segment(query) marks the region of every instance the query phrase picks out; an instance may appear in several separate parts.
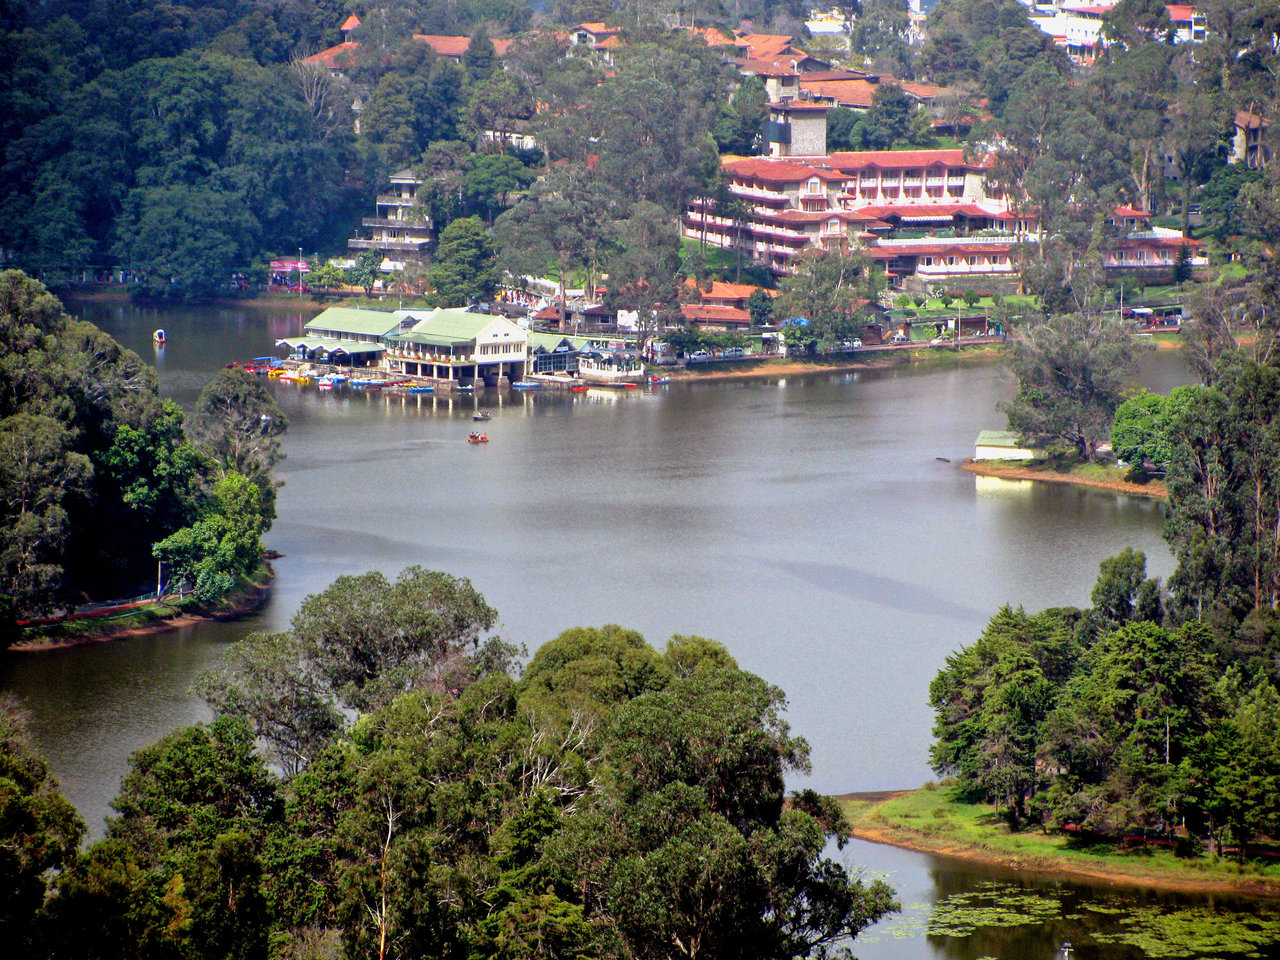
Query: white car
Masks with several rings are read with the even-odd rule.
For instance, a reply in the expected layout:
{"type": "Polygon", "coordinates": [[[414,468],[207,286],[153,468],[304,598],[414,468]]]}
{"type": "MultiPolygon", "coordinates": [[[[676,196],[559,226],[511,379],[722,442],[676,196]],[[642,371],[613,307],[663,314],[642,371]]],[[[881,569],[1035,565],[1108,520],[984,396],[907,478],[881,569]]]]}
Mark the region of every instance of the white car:
{"type": "Polygon", "coordinates": [[[893,344],[908,344],[912,342],[912,338],[900,331],[896,331],[889,340],[893,344]]]}
{"type": "Polygon", "coordinates": [[[712,360],[712,354],[705,350],[698,350],[690,354],[688,358],[689,362],[700,362],[712,360]]]}

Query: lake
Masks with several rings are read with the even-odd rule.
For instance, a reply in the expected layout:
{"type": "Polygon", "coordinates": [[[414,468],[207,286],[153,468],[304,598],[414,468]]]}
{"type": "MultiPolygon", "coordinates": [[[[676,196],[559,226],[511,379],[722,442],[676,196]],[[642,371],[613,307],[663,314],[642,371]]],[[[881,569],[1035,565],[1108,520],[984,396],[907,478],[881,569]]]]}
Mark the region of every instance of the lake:
{"type": "MultiPolygon", "coordinates": [[[[1147,552],[1150,572],[1165,577],[1172,568],[1158,503],[1108,492],[979,478],[959,469],[980,429],[1004,426],[996,404],[1012,395],[1009,375],[993,362],[956,365],[908,364],[887,369],[770,380],[679,383],[636,391],[502,393],[471,397],[388,397],[275,383],[272,388],[289,420],[278,515],[267,544],[281,554],[269,604],[245,622],[203,624],[161,636],[50,653],[4,657],[0,684],[20,694],[32,710],[36,740],[96,835],[130,753],[176,727],[208,716],[188,690],[197,673],[217,663],[229,643],[249,632],[284,628],[302,599],[343,574],[420,564],[470,578],[499,612],[503,636],[532,650],[567,627],[615,622],[638,630],[659,647],[673,633],[697,633],[723,641],[741,664],[787,691],[790,723],[812,746],[813,773],[792,783],[832,793],[912,787],[930,779],[928,684],[948,653],[975,638],[998,605],[1086,605],[1099,562],[1129,545],[1147,552]],[[476,408],[492,412],[487,446],[465,443],[476,408]]],[[[231,361],[271,352],[276,339],[299,332],[309,313],[277,308],[137,308],[116,303],[83,302],[72,309],[157,364],[163,392],[188,408],[215,371],[231,361]],[[165,327],[170,341],[160,352],[149,341],[155,327],[165,327]]],[[[1077,929],[1075,958],[1128,956],[1121,947],[1090,946],[1088,925],[1032,923],[996,933],[932,938],[900,918],[856,950],[861,958],[1049,956],[1077,929]]],[[[892,879],[909,910],[990,883],[1024,885],[1042,896],[1063,886],[857,842],[845,854],[892,879]]],[[[1189,380],[1176,350],[1148,355],[1141,380],[1159,391],[1189,380]]],[[[1073,886],[1068,905],[1108,890],[1073,886]]]]}

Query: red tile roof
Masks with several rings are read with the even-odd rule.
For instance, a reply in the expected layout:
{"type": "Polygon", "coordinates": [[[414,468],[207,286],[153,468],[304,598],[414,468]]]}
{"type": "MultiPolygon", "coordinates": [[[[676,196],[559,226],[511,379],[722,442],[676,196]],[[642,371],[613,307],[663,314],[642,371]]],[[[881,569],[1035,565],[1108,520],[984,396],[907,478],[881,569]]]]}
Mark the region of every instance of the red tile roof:
{"type": "Polygon", "coordinates": [[[1190,21],[1197,11],[1195,6],[1191,5],[1173,4],[1167,4],[1166,9],[1172,21],[1177,22],[1183,22],[1190,21]]]}
{"type": "Polygon", "coordinates": [[[361,25],[359,17],[352,13],[339,29],[344,32],[353,30],[361,25]]]}
{"type": "Polygon", "coordinates": [[[359,42],[351,41],[346,41],[335,46],[319,52],[309,57],[305,58],[305,62],[320,64],[329,69],[338,69],[349,64],[353,61],[355,53],[359,46],[359,42]]]}
{"type": "Polygon", "coordinates": [[[950,218],[958,215],[976,218],[985,218],[1000,217],[999,213],[987,210],[975,204],[902,204],[870,205],[859,208],[853,212],[867,218],[885,219],[891,216],[897,216],[901,218],[917,218],[934,217],[940,219],[950,218]]]}
{"type": "Polygon", "coordinates": [[[1241,110],[1236,112],[1234,119],[1235,125],[1243,129],[1253,129],[1264,128],[1270,126],[1270,121],[1250,112],[1241,110]]]}
{"type": "Polygon", "coordinates": [[[970,164],[966,160],[962,149],[936,149],[931,150],[877,151],[843,152],[832,153],[829,158],[830,164],[845,173],[870,166],[886,169],[920,168],[939,165],[957,168],[982,169],[984,163],[970,164]]]}
{"type": "Polygon", "coordinates": [[[750,315],[744,310],[730,306],[699,304],[681,304],[680,311],[685,320],[692,322],[710,322],[724,324],[749,325],[751,321],[750,315]]]}
{"type": "Polygon", "coordinates": [[[827,182],[842,182],[846,177],[835,171],[814,166],[797,160],[765,158],[725,158],[722,163],[723,167],[732,174],[744,178],[748,177],[772,183],[794,183],[803,181],[815,176],[827,182]]]}
{"type": "Polygon", "coordinates": [[[736,284],[720,281],[712,281],[710,290],[703,289],[694,278],[689,278],[686,282],[686,286],[697,290],[701,298],[705,301],[717,300],[722,301],[745,301],[757,290],[763,289],[766,294],[772,297],[777,295],[777,291],[765,289],[751,284],[736,284]]]}
{"type": "MultiPolygon", "coordinates": [[[[453,58],[461,58],[470,44],[470,38],[466,36],[448,36],[415,34],[414,39],[420,40],[428,44],[438,56],[453,58]]],[[[507,39],[492,39],[495,51],[499,57],[504,56],[514,41],[507,39]]]]}
{"type": "Polygon", "coordinates": [[[793,46],[793,36],[740,33],[737,38],[746,44],[749,59],[770,59],[783,56],[802,57],[806,55],[802,51],[798,50],[793,46]]]}
{"type": "Polygon", "coordinates": [[[773,110],[796,112],[823,112],[832,109],[832,105],[810,101],[790,100],[782,102],[770,103],[766,106],[773,110]]]}
{"type": "Polygon", "coordinates": [[[843,106],[862,108],[869,108],[872,104],[872,96],[879,85],[865,78],[850,78],[827,80],[818,80],[810,79],[810,75],[805,75],[800,81],[800,89],[814,96],[830,99],[843,106]]]}

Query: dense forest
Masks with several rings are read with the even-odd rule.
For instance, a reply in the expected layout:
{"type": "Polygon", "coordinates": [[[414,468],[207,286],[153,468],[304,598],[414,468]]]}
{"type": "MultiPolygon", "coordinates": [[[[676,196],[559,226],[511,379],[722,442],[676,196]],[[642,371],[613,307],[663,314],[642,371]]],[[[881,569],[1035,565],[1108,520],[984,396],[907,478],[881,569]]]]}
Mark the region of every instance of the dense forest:
{"type": "MultiPolygon", "coordinates": [[[[618,306],[642,307],[653,292],[709,268],[680,256],[676,215],[696,193],[735,214],[719,174],[718,153],[752,153],[766,97],[758,80],[742,77],[723,53],[675,26],[740,25],[804,37],[803,5],[792,2],[661,3],[597,0],[532,7],[521,0],[372,4],[286,0],[226,0],[203,4],[5,1],[0,6],[0,211],[8,228],[2,242],[8,261],[52,283],[107,264],[130,269],[137,294],[197,297],[226,292],[233,271],[250,271],[281,252],[340,252],[391,171],[412,165],[428,180],[421,211],[437,236],[454,220],[475,217],[493,226],[499,267],[615,275],[618,306]],[[563,27],[586,20],[620,24],[626,41],[603,57],[565,45],[563,27]],[[470,36],[461,64],[438,56],[415,33],[470,36]],[[305,59],[346,39],[357,45],[338,75],[305,59]],[[506,133],[525,124],[546,149],[523,152],[505,145],[506,133]],[[499,59],[491,37],[517,38],[499,59]],[[346,35],[339,29],[354,12],[362,23],[346,35]]],[[[977,150],[996,152],[992,183],[1024,196],[1054,238],[1031,251],[1024,270],[1030,291],[1063,301],[1097,284],[1096,259],[1110,237],[1101,213],[1122,202],[1186,219],[1201,201],[1208,236],[1218,244],[1239,236],[1239,193],[1264,177],[1224,162],[1234,110],[1268,111],[1276,101],[1275,3],[1212,0],[1202,5],[1210,35],[1201,45],[1172,45],[1163,5],[1124,0],[1107,17],[1114,44],[1094,67],[1082,72],[1032,23],[1017,0],[940,0],[928,17],[926,42],[910,46],[903,0],[872,0],[854,6],[848,42],[812,41],[813,51],[831,62],[946,86],[932,111],[977,150]]],[[[838,108],[831,117],[832,147],[876,148],[937,143],[932,126],[897,85],[884,84],[866,114],[838,108]]],[[[424,290],[432,283],[426,270],[402,279],[424,290]]],[[[454,288],[451,302],[477,292],[454,288]]]]}
{"type": "Polygon", "coordinates": [[[205,389],[189,419],[172,401],[159,398],[155,369],[87,322],[73,320],[41,285],[17,271],[0,272],[0,635],[7,644],[16,622],[80,603],[138,593],[156,584],[156,561],[162,561],[171,586],[186,585],[203,601],[217,600],[260,569],[263,559],[262,537],[274,517],[275,489],[271,471],[281,455],[277,438],[288,424],[261,383],[241,370],[225,370],[205,389]]]}
{"type": "Polygon", "coordinates": [[[572,629],[542,645],[515,680],[508,672],[515,649],[488,634],[498,615],[468,581],[411,567],[390,582],[378,574],[341,578],[322,594],[307,599],[285,633],[252,636],[230,650],[227,667],[200,681],[218,719],[176,731],[133,756],[104,839],[77,853],[83,827],[25,741],[12,708],[0,710],[0,773],[12,786],[3,793],[0,931],[22,956],[134,960],[375,957],[380,958],[785,958],[829,955],[898,905],[885,882],[853,877],[823,851],[848,833],[835,802],[806,791],[784,796],[784,774],[808,769],[808,746],[785,725],[783,692],[739,668],[720,644],[695,636],[674,636],[661,652],[620,626],[572,629]],[[268,749],[270,767],[255,750],[255,738],[268,749]]]}

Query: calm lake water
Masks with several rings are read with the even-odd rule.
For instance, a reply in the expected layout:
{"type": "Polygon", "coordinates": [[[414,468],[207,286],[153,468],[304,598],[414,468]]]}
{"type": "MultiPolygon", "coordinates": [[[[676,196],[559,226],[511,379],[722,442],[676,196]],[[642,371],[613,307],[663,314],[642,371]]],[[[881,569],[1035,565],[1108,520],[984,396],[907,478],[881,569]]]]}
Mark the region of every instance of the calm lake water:
{"type": "MultiPolygon", "coordinates": [[[[813,775],[794,781],[830,793],[918,786],[929,778],[927,685],[950,651],[975,638],[998,605],[1085,605],[1100,561],[1129,545],[1146,551],[1151,572],[1164,577],[1172,567],[1156,503],[1114,494],[978,478],[958,468],[980,429],[1004,425],[995,405],[1012,393],[1008,375],[995,364],[920,366],[763,382],[708,382],[623,392],[487,394],[478,398],[384,397],[274,385],[289,420],[278,518],[267,543],[282,555],[269,605],[246,622],[201,625],[159,637],[0,660],[0,685],[20,693],[34,715],[36,737],[69,795],[98,834],[130,753],[176,727],[208,716],[188,687],[244,633],[284,628],[301,599],[343,574],[420,564],[470,578],[500,612],[502,634],[532,650],[569,626],[615,622],[641,630],[657,646],[673,633],[698,633],[723,641],[742,665],[787,690],[791,725],[812,744],[813,775]],[[492,411],[488,446],[465,443],[476,408],[492,411]]],[[[929,903],[995,881],[1059,898],[1064,916],[1092,897],[1110,903],[1107,889],[1053,883],[857,842],[842,855],[890,878],[908,910],[856,949],[861,958],[1056,957],[1062,939],[1076,943],[1075,958],[1139,956],[1123,947],[1092,945],[1090,921],[1069,919],[965,936],[926,937],[929,903]]],[[[215,371],[232,360],[272,352],[276,339],[298,332],[309,314],[278,309],[145,309],[93,302],[73,304],[74,311],[157,363],[163,391],[188,407],[215,371]],[[149,333],[162,325],[170,336],[164,351],[154,350],[149,333]]],[[[1175,351],[1149,355],[1141,380],[1159,391],[1189,380],[1175,351]]]]}

